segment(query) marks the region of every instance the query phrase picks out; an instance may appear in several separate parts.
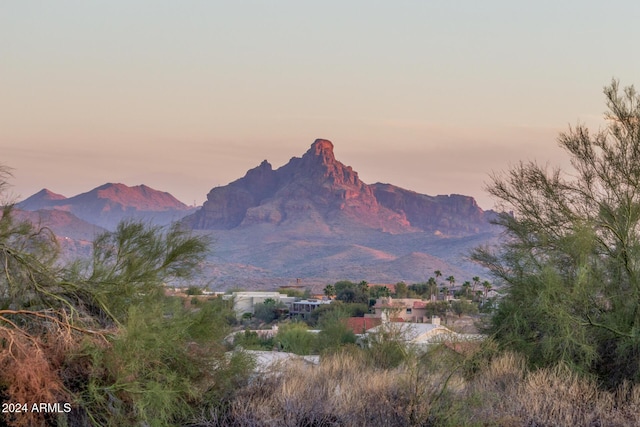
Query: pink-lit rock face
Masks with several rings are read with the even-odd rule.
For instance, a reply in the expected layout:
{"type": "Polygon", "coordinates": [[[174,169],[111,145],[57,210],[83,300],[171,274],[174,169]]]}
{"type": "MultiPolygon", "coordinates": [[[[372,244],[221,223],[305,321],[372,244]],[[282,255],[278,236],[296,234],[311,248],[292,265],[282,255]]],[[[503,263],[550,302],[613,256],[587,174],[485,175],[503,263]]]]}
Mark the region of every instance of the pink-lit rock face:
{"type": "Polygon", "coordinates": [[[355,225],[395,233],[403,233],[421,230],[449,234],[463,234],[476,232],[487,225],[486,216],[471,197],[455,195],[434,197],[420,194],[388,184],[365,184],[360,180],[356,171],[335,159],[333,143],[324,139],[316,139],[303,157],[293,157],[286,165],[274,170],[266,160],[257,167],[248,171],[245,176],[225,186],[215,188],[210,191],[202,208],[185,219],[185,223],[196,229],[227,229],[264,223],[275,225],[298,223],[338,229],[348,229],[355,225]]]}

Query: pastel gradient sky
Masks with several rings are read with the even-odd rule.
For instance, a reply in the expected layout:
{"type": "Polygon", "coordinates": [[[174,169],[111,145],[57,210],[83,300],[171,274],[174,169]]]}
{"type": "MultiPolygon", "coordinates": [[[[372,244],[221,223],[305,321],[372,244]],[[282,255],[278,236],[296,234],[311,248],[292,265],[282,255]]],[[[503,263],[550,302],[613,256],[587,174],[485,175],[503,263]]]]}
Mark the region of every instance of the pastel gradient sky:
{"type": "Polygon", "coordinates": [[[429,195],[459,193],[475,196],[484,209],[494,205],[483,189],[490,172],[503,170],[522,159],[566,166],[567,160],[555,141],[558,134],[579,121],[598,129],[605,108],[602,88],[615,76],[624,85],[639,84],[640,1],[425,1],[157,1],[0,1],[0,162],[13,168],[12,192],[21,199],[45,187],[69,197],[108,182],[143,184],[169,192],[187,204],[201,204],[212,187],[233,181],[266,158],[276,168],[303,154],[317,137],[333,141],[337,159],[357,170],[365,183],[388,182],[429,195]]]}

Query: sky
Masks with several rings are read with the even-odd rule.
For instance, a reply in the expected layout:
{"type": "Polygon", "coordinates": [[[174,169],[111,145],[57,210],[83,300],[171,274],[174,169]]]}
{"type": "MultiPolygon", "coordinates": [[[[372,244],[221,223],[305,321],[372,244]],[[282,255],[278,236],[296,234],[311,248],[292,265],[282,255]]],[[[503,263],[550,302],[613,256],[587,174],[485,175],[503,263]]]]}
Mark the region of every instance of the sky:
{"type": "Polygon", "coordinates": [[[70,197],[109,182],[149,186],[172,194],[185,203],[201,205],[210,189],[237,179],[266,159],[276,168],[305,152],[317,137],[332,140],[337,159],[354,168],[365,183],[385,182],[430,195],[458,193],[473,196],[485,210],[495,205],[485,190],[490,174],[502,172],[522,160],[567,167],[569,159],[557,145],[558,134],[581,122],[595,130],[605,126],[603,87],[617,77],[623,86],[639,85],[640,1],[425,1],[275,1],[168,1],[154,0],[66,1],[0,0],[0,163],[12,169],[11,192],[19,201],[44,188],[70,197]]]}

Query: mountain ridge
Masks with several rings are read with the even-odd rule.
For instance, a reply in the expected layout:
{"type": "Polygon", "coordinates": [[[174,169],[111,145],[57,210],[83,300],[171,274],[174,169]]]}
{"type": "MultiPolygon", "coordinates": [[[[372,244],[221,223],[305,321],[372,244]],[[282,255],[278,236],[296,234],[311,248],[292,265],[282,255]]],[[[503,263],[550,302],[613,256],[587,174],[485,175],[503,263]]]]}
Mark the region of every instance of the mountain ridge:
{"type": "Polygon", "coordinates": [[[148,221],[153,224],[164,225],[177,220],[189,213],[194,209],[181,202],[169,193],[156,190],[143,184],[131,187],[120,183],[107,183],[88,191],[71,197],[66,197],[55,193],[45,188],[15,205],[19,208],[30,211],[45,210],[58,210],[70,212],[82,220],[110,230],[114,229],[119,222],[126,219],[148,221]]]}
{"type": "Polygon", "coordinates": [[[225,290],[234,287],[253,289],[273,288],[299,282],[316,290],[338,280],[365,280],[376,283],[417,282],[426,281],[435,269],[462,281],[487,274],[482,268],[468,261],[468,252],[474,246],[494,243],[500,230],[488,223],[494,212],[481,210],[473,197],[455,194],[431,196],[383,183],[365,184],[352,167],[343,164],[335,158],[333,142],[318,138],[301,157],[293,157],[284,165],[276,169],[266,160],[227,185],[212,188],[207,195],[207,201],[197,210],[190,208],[167,193],[142,185],[131,187],[121,184],[109,183],[69,198],[44,189],[19,203],[17,207],[38,208],[38,213],[30,216],[35,221],[53,221],[63,247],[84,256],[90,248],[86,241],[102,229],[113,230],[120,220],[140,220],[161,226],[177,220],[197,234],[213,234],[215,245],[204,267],[208,282],[213,289],[225,290]],[[86,222],[99,226],[93,230],[86,222]]]}
{"type": "Polygon", "coordinates": [[[262,223],[267,223],[279,226],[299,222],[336,229],[354,226],[361,226],[393,233],[415,232],[419,230],[448,235],[462,235],[466,233],[476,233],[487,228],[491,211],[484,212],[472,197],[454,194],[450,195],[429,196],[388,184],[367,184],[361,181],[356,171],[336,160],[331,142],[324,139],[316,139],[304,156],[291,158],[288,163],[275,170],[266,159],[257,167],[249,170],[243,177],[224,186],[214,188],[207,194],[207,200],[199,210],[183,219],[184,223],[195,229],[226,230],[262,223]]]}

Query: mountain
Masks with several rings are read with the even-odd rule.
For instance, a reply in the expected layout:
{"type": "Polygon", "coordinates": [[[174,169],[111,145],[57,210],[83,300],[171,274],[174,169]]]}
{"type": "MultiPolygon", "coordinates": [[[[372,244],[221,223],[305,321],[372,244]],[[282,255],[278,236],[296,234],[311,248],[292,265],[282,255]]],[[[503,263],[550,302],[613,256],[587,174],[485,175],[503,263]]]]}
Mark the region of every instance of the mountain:
{"type": "Polygon", "coordinates": [[[47,189],[42,189],[42,190],[19,203],[20,209],[31,211],[36,211],[42,209],[46,209],[50,205],[66,199],[66,197],[62,195],[54,193],[47,189]]]}
{"type": "Polygon", "coordinates": [[[99,234],[107,230],[103,228],[95,225],[81,219],[69,212],[58,210],[49,210],[43,209],[36,211],[30,211],[19,209],[15,209],[13,213],[17,219],[28,221],[39,227],[47,227],[57,236],[64,239],[80,240],[91,242],[99,234]]]}
{"type": "Polygon", "coordinates": [[[194,210],[178,200],[169,193],[155,190],[145,185],[130,187],[123,184],[108,183],[85,193],[68,198],[44,189],[17,204],[17,208],[31,211],[40,210],[57,210],[69,212],[81,219],[106,229],[113,230],[122,219],[131,219],[147,221],[154,224],[163,225],[178,220],[194,210]]]}
{"type": "Polygon", "coordinates": [[[275,226],[289,227],[298,224],[307,227],[307,231],[322,234],[350,230],[354,227],[372,229],[392,233],[402,233],[425,231],[456,236],[479,232],[488,228],[487,216],[478,206],[472,197],[457,195],[432,197],[413,192],[388,184],[367,185],[361,181],[353,169],[336,160],[333,150],[334,146],[329,140],[317,139],[301,158],[294,157],[287,164],[276,170],[265,160],[257,167],[248,171],[245,176],[225,186],[212,189],[207,196],[207,200],[201,209],[184,219],[184,223],[195,229],[228,230],[258,224],[271,224],[275,226]]]}
{"type": "Polygon", "coordinates": [[[460,195],[429,196],[388,184],[366,184],[360,180],[358,173],[335,158],[333,143],[319,138],[301,158],[294,157],[285,165],[275,170],[266,160],[239,179],[225,186],[213,188],[202,207],[182,220],[183,224],[204,233],[213,233],[216,241],[211,267],[214,283],[222,287],[272,287],[290,283],[300,277],[308,285],[320,285],[343,279],[385,283],[426,281],[435,269],[454,276],[461,282],[486,273],[480,267],[467,261],[466,255],[472,247],[494,241],[498,230],[488,222],[494,213],[482,210],[472,197],[460,195]]]}

